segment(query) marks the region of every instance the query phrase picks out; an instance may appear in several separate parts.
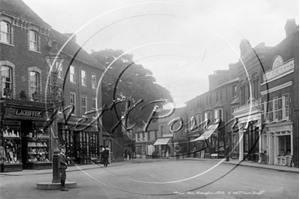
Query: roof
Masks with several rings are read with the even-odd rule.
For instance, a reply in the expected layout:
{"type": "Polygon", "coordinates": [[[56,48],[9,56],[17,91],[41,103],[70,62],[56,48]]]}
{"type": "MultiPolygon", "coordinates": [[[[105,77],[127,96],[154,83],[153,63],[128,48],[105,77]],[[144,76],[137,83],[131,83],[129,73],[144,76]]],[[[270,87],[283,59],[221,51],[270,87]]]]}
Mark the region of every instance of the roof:
{"type": "Polygon", "coordinates": [[[29,7],[21,0],[0,0],[0,11],[9,15],[12,15],[17,17],[26,19],[32,23],[37,25],[42,26],[49,28],[52,27],[44,21],[29,7]]]}
{"type": "Polygon", "coordinates": [[[214,108],[223,107],[224,101],[221,101],[217,104],[216,105],[214,108]]]}
{"type": "Polygon", "coordinates": [[[89,54],[80,46],[74,41],[71,38],[69,41],[67,40],[70,38],[63,34],[53,29],[51,29],[50,32],[50,38],[57,41],[59,50],[62,46],[64,46],[64,48],[62,50],[63,53],[72,58],[75,57],[76,59],[77,60],[90,66],[92,66],[100,68],[104,70],[105,70],[105,67],[101,65],[98,61],[89,54]],[[64,45],[67,41],[69,42],[65,45],[65,47],[64,45]]]}
{"type": "Polygon", "coordinates": [[[239,97],[235,97],[231,103],[232,104],[239,104],[239,97]]]}

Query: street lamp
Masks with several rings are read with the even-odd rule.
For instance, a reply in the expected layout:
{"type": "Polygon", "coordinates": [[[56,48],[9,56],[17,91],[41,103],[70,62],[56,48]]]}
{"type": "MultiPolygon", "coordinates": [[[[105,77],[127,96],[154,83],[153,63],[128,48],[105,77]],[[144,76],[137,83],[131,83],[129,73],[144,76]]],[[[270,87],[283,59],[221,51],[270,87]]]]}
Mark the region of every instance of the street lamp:
{"type": "MultiPolygon", "coordinates": [[[[53,39],[51,48],[49,52],[49,55],[45,57],[47,63],[49,67],[49,73],[51,73],[50,79],[50,84],[52,84],[50,87],[51,98],[50,98],[53,103],[54,109],[56,106],[57,100],[58,100],[57,96],[58,86],[57,82],[58,74],[64,60],[64,57],[60,54],[58,49],[57,42],[53,39]]],[[[51,148],[53,157],[52,158],[52,183],[59,183],[60,181],[60,175],[58,165],[59,167],[59,156],[58,135],[57,121],[55,118],[51,126],[51,132],[53,132],[51,135],[51,148]]]]}

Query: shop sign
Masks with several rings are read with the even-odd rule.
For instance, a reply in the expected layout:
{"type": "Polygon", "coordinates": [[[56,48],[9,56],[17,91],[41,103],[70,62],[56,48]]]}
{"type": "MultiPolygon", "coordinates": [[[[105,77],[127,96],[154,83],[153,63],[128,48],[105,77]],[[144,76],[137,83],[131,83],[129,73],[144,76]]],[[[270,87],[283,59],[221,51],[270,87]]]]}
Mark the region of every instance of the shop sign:
{"type": "Polygon", "coordinates": [[[43,111],[38,111],[25,109],[17,108],[7,108],[6,107],[5,112],[8,115],[15,116],[32,117],[39,118],[43,118],[43,111]]]}
{"type": "Polygon", "coordinates": [[[268,130],[271,132],[286,131],[292,131],[292,125],[283,125],[279,126],[273,127],[268,127],[268,130]]]}
{"type": "Polygon", "coordinates": [[[269,81],[273,79],[290,71],[293,71],[294,69],[294,60],[293,60],[289,62],[272,70],[268,72],[264,75],[264,82],[267,81],[269,81]]]}

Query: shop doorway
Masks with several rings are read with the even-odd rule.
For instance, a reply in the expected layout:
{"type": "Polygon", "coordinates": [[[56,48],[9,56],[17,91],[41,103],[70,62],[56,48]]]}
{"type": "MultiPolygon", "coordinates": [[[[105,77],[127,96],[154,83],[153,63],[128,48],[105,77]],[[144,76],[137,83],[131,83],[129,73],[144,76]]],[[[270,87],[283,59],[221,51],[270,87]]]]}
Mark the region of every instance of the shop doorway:
{"type": "Polygon", "coordinates": [[[27,120],[23,120],[21,121],[21,125],[22,147],[22,159],[23,169],[25,169],[27,168],[28,156],[28,141],[29,133],[31,132],[32,128],[32,121],[27,120]]]}

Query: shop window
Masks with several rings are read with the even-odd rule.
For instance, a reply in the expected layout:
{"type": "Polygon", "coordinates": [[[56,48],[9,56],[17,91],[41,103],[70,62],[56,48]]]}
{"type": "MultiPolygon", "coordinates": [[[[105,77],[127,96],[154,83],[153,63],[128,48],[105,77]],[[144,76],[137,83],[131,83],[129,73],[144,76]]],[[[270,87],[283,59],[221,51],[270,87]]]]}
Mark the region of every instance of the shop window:
{"type": "Polygon", "coordinates": [[[238,135],[237,134],[233,134],[232,137],[232,148],[234,152],[238,152],[238,146],[236,146],[238,141],[238,135]]]}
{"type": "Polygon", "coordinates": [[[86,77],[86,72],[83,70],[81,70],[81,82],[82,86],[86,86],[87,85],[86,80],[87,82],[86,77]]]}
{"type": "Polygon", "coordinates": [[[96,74],[92,74],[92,88],[95,89],[96,87],[96,74]]]}
{"type": "Polygon", "coordinates": [[[76,82],[75,75],[75,70],[74,66],[70,66],[70,82],[75,83],[76,82]]]}
{"type": "Polygon", "coordinates": [[[278,155],[283,156],[287,155],[291,155],[291,137],[290,135],[287,135],[283,136],[278,136],[278,155]]]}
{"type": "Polygon", "coordinates": [[[29,33],[29,49],[34,51],[38,51],[39,53],[40,49],[40,45],[39,40],[40,40],[39,35],[38,33],[32,30],[30,30],[29,33]]]}
{"type": "Polygon", "coordinates": [[[12,76],[13,72],[11,67],[7,66],[1,66],[1,74],[2,96],[3,97],[11,98],[12,96],[12,84],[13,84],[12,80],[12,76]]]}
{"type": "Polygon", "coordinates": [[[34,98],[33,94],[40,94],[40,73],[36,71],[30,71],[29,74],[29,94],[32,100],[34,98]]]}
{"type": "Polygon", "coordinates": [[[0,42],[6,43],[8,44],[12,44],[12,37],[11,24],[9,22],[5,21],[1,21],[0,24],[0,42]]]}

